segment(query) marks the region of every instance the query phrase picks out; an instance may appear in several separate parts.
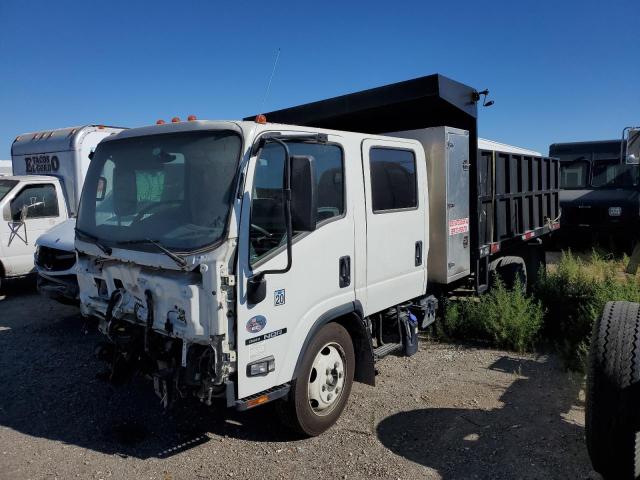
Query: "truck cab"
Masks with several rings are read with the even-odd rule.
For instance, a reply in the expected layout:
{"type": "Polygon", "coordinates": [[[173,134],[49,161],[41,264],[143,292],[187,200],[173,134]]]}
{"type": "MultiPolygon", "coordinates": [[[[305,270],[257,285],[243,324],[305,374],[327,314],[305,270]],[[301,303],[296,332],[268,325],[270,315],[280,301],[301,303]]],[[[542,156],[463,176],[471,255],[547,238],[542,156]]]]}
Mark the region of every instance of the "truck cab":
{"type": "Polygon", "coordinates": [[[0,210],[2,214],[2,222],[0,226],[0,281],[27,275],[34,272],[34,264],[33,260],[36,239],[42,234],[54,226],[66,220],[68,217],[63,188],[59,180],[55,177],[35,175],[29,176],[5,176],[0,178],[0,210]]]}
{"type": "Polygon", "coordinates": [[[563,227],[562,236],[566,239],[584,239],[591,243],[597,240],[623,240],[631,247],[631,241],[636,239],[640,224],[640,167],[636,164],[629,164],[621,161],[621,147],[625,144],[620,140],[560,143],[552,144],[549,149],[549,155],[559,159],[561,167],[561,187],[560,200],[562,211],[563,227]]]}

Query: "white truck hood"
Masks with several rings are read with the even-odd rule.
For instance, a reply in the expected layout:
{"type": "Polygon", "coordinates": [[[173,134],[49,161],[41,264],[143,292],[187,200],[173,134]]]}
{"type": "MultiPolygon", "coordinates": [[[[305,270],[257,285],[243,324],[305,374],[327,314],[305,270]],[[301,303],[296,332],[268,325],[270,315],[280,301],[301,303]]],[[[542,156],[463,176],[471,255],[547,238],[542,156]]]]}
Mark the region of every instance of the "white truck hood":
{"type": "Polygon", "coordinates": [[[55,226],[40,236],[36,241],[36,245],[67,251],[74,251],[75,230],[76,220],[75,218],[71,218],[55,226]]]}

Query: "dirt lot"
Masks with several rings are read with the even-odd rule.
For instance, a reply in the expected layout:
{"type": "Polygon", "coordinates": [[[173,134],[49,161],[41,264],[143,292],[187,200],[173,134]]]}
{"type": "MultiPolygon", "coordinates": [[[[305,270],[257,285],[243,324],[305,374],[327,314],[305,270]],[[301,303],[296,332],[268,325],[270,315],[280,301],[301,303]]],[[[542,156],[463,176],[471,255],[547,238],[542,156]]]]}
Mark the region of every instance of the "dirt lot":
{"type": "Polygon", "coordinates": [[[91,356],[99,335],[79,317],[76,309],[39,298],[26,282],[10,286],[6,299],[0,300],[0,479],[35,478],[121,478],[156,479],[239,478],[321,478],[536,479],[599,478],[591,469],[583,439],[584,412],[582,378],[562,371],[554,357],[515,355],[505,352],[423,342],[420,352],[410,359],[390,357],[379,364],[378,386],[374,388],[356,384],[348,409],[335,427],[319,438],[301,440],[291,437],[275,420],[270,405],[242,414],[220,408],[214,411],[191,403],[172,413],[164,415],[148,383],[141,379],[123,387],[114,387],[97,378],[103,367],[91,356]]]}

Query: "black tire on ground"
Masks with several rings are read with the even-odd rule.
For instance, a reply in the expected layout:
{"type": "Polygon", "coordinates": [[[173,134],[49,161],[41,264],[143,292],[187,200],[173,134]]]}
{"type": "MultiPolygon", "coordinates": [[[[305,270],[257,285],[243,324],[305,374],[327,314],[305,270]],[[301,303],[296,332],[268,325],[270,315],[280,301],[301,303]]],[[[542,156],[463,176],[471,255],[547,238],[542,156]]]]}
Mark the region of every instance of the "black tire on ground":
{"type": "Polygon", "coordinates": [[[594,469],[600,473],[607,479],[640,479],[640,304],[628,302],[608,302],[601,316],[594,324],[590,349],[587,382],[586,411],[586,438],[588,450],[594,469]]]}
{"type": "Polygon", "coordinates": [[[492,283],[495,281],[496,277],[500,278],[506,288],[511,289],[516,285],[516,281],[519,281],[522,288],[526,290],[527,284],[527,271],[525,262],[523,258],[516,256],[502,256],[490,262],[489,267],[492,283]]]}
{"type": "MultiPolygon", "coordinates": [[[[320,329],[312,340],[304,354],[299,375],[292,385],[288,398],[278,404],[278,411],[284,424],[296,432],[305,436],[317,436],[332,426],[337,420],[344,409],[350,395],[355,367],[355,358],[352,340],[346,329],[337,323],[329,323],[320,329]],[[339,354],[343,362],[341,387],[330,407],[326,407],[326,411],[318,412],[317,402],[313,404],[315,400],[310,397],[310,384],[329,378],[333,378],[328,371],[319,372],[314,366],[319,364],[317,358],[328,353],[334,355],[339,354]]],[[[334,373],[335,379],[339,373],[334,373]]]]}

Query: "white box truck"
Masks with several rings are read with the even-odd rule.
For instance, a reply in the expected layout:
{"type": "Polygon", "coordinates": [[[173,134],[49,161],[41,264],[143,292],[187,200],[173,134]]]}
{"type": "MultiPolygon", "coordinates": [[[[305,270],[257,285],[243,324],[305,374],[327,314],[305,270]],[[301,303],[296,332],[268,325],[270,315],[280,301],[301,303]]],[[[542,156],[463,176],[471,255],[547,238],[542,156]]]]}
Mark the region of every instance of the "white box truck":
{"type": "Polygon", "coordinates": [[[96,352],[111,365],[111,377],[122,379],[139,370],[152,377],[155,390],[164,405],[191,394],[210,406],[215,396],[241,411],[274,400],[290,425],[306,435],[319,435],[336,421],[347,401],[353,381],[375,384],[375,361],[394,351],[411,355],[417,350],[417,328],[435,320],[435,297],[466,285],[482,291],[488,287],[490,264],[502,254],[520,258],[523,267],[539,253],[535,240],[557,227],[557,162],[539,157],[477,150],[476,91],[439,74],[239,121],[187,121],[126,130],[98,144],[85,181],[76,232],[81,312],[96,317],[107,340],[96,352]],[[266,122],[269,117],[292,124],[266,122]],[[513,211],[520,204],[522,216],[513,211]]]}
{"type": "Polygon", "coordinates": [[[34,254],[36,250],[36,242],[42,234],[56,226],[58,238],[50,243],[39,245],[37,258],[38,268],[44,276],[39,278],[39,285],[50,276],[61,279],[56,284],[72,281],[71,285],[76,284],[75,275],[69,276],[76,258],[73,246],[75,217],[85,174],[88,167],[90,154],[102,139],[122,130],[118,128],[92,125],[21,134],[15,138],[11,148],[13,175],[0,178],[0,207],[3,217],[0,233],[0,281],[7,279],[24,276],[34,272],[34,254]]]}

